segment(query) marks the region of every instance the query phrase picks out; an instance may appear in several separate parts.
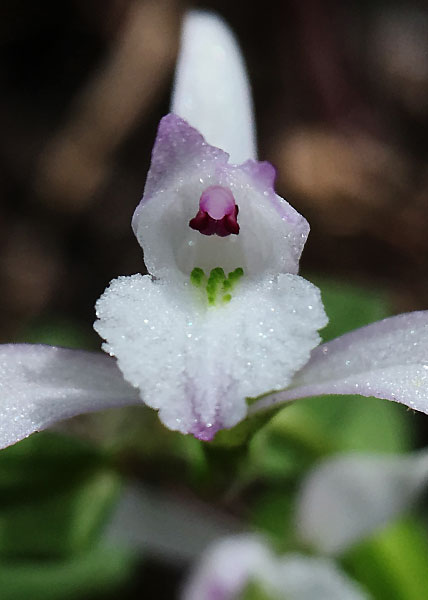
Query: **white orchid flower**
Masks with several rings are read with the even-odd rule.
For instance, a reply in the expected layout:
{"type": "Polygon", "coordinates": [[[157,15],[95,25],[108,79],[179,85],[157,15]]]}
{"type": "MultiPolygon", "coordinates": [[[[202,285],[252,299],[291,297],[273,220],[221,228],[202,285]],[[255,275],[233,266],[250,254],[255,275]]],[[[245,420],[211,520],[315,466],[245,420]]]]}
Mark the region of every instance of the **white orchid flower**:
{"type": "Polygon", "coordinates": [[[327,323],[318,289],[297,275],[299,259],[309,230],[306,220],[272,190],[276,172],[269,163],[256,161],[251,101],[242,60],[231,32],[219,18],[209,13],[191,12],[185,21],[171,113],[160,124],[142,201],[134,214],[133,229],[142,247],[149,275],[124,276],[112,282],[97,304],[96,329],[106,341],[104,348],[112,357],[46,346],[10,345],[0,346],[0,446],[7,446],[62,419],[81,413],[142,402],[156,409],[165,426],[209,441],[219,429],[232,427],[251,413],[303,396],[335,393],[373,395],[397,401],[427,413],[428,407],[428,312],[413,313],[389,319],[346,335],[318,348],[318,330],[327,323]],[[246,398],[273,392],[248,408],[246,398]]]}
{"type": "Polygon", "coordinates": [[[368,600],[369,596],[359,585],[342,572],[331,560],[324,558],[315,558],[297,554],[289,554],[281,556],[275,556],[261,537],[248,534],[242,534],[224,538],[216,542],[206,550],[189,579],[181,596],[182,600],[245,600],[245,593],[249,586],[254,585],[260,592],[260,597],[267,600],[368,600]]]}

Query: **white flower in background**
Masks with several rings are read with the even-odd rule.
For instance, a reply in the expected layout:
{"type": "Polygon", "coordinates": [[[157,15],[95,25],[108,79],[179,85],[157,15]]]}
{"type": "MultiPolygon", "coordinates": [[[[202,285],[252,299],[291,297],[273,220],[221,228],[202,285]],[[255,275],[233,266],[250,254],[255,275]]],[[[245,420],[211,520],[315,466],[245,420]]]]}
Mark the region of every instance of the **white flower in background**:
{"type": "Polygon", "coordinates": [[[349,579],[331,560],[324,558],[315,558],[297,554],[275,556],[262,539],[255,535],[244,534],[221,539],[215,543],[205,552],[186,585],[181,596],[182,600],[245,600],[245,591],[250,585],[255,585],[264,600],[368,600],[369,596],[357,583],[349,579]]]}
{"type": "Polygon", "coordinates": [[[254,585],[264,600],[341,600],[368,598],[367,593],[341,571],[334,558],[351,549],[354,544],[373,534],[392,520],[411,509],[428,485],[428,452],[426,450],[406,455],[381,455],[356,453],[344,454],[323,460],[304,477],[301,488],[295,499],[295,532],[292,537],[318,555],[309,557],[295,552],[276,557],[259,535],[236,533],[242,529],[241,523],[204,505],[192,505],[187,499],[179,499],[168,492],[152,490],[144,486],[131,484],[126,487],[111,520],[106,537],[107,543],[135,549],[143,554],[152,553],[179,564],[192,561],[192,569],[181,596],[182,600],[245,600],[247,589],[254,585]]]}
{"type": "Polygon", "coordinates": [[[250,534],[230,536],[213,542],[204,553],[191,574],[182,596],[182,600],[246,600],[245,589],[251,584],[256,584],[261,591],[263,600],[344,600],[370,597],[357,584],[342,573],[333,558],[351,549],[354,544],[375,533],[383,526],[411,509],[428,485],[428,452],[424,450],[407,455],[346,454],[324,460],[304,477],[301,489],[296,498],[296,539],[318,554],[327,554],[330,558],[288,554],[275,557],[260,537],[250,534]]]}
{"type": "Polygon", "coordinates": [[[428,484],[428,452],[425,450],[406,455],[383,455],[355,453],[341,455],[324,460],[318,465],[304,478],[302,487],[297,499],[296,529],[299,540],[319,552],[337,556],[365,537],[384,526],[399,515],[409,510],[421,496],[428,484]]]}
{"type": "Polygon", "coordinates": [[[192,12],[185,20],[171,113],[160,124],[142,201],[134,214],[133,229],[142,247],[149,275],[124,276],[112,282],[97,304],[96,329],[105,340],[104,349],[113,357],[52,347],[8,344],[0,347],[0,444],[4,447],[59,420],[81,413],[142,402],[159,410],[159,417],[168,427],[209,441],[219,429],[231,427],[247,416],[246,398],[273,392],[252,404],[251,413],[300,397],[331,393],[372,395],[395,400],[426,412],[428,405],[428,314],[424,312],[402,315],[353,332],[320,347],[317,330],[327,323],[318,289],[297,275],[299,258],[309,230],[306,220],[273,191],[275,172],[269,163],[256,161],[251,100],[240,54],[229,28],[213,14],[192,12]]]}

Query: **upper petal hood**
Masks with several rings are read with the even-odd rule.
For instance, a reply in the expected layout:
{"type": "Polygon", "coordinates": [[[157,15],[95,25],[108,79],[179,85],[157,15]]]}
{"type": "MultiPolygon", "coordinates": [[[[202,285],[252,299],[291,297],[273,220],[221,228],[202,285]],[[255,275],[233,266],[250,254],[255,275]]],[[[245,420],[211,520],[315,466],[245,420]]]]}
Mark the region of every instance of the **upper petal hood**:
{"type": "Polygon", "coordinates": [[[157,277],[172,280],[187,278],[194,267],[200,267],[208,270],[220,266],[226,270],[243,267],[247,275],[258,278],[268,274],[275,275],[282,272],[297,273],[300,256],[309,231],[308,222],[283,199],[276,195],[273,189],[275,171],[269,163],[250,160],[240,166],[228,164],[228,154],[218,148],[208,145],[200,133],[176,115],[170,114],[161,120],[152,154],[152,160],[142,201],[135,211],[132,223],[134,232],[144,251],[145,262],[149,272],[157,277]],[[240,234],[226,238],[202,235],[189,226],[189,222],[198,212],[200,198],[204,190],[214,185],[223,186],[231,191],[239,208],[240,234]]]}

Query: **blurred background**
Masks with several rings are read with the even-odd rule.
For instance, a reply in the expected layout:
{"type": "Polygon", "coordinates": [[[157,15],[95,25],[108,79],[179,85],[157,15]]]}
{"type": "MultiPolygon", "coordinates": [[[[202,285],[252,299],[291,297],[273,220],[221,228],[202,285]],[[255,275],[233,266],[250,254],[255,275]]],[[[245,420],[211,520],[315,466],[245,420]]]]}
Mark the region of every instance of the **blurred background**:
{"type": "MultiPolygon", "coordinates": [[[[273,163],[278,170],[277,189],[311,223],[311,233],[301,262],[303,274],[321,285],[330,315],[336,319],[325,334],[327,338],[385,315],[428,307],[428,8],[425,2],[293,0],[240,3],[218,1],[189,3],[176,0],[70,0],[37,2],[1,0],[0,15],[0,342],[29,341],[98,349],[101,341],[92,330],[94,303],[112,278],[143,271],[142,253],[129,227],[132,214],[142,194],[157,125],[168,109],[182,15],[190,6],[215,10],[232,26],[242,46],[253,88],[260,157],[273,163]]],[[[78,590],[79,582],[49,596],[37,565],[49,560],[76,561],[80,552],[87,552],[100,528],[101,516],[113,502],[116,478],[125,474],[193,496],[215,498],[227,513],[246,517],[268,531],[278,530],[272,516],[293,476],[313,459],[292,445],[285,433],[284,447],[275,460],[268,450],[257,450],[258,469],[269,472],[269,495],[257,475],[257,489],[230,492],[223,448],[203,450],[196,441],[183,441],[162,429],[146,411],[140,430],[133,415],[69,425],[86,439],[77,443],[39,436],[40,441],[6,451],[0,458],[0,554],[11,569],[0,567],[1,598],[37,597],[34,579],[28,579],[31,591],[2,588],[27,566],[38,574],[42,598],[98,597],[99,589],[78,590]],[[76,525],[70,518],[91,505],[95,496],[100,507],[82,546],[60,543],[76,525]],[[113,480],[98,486],[99,462],[113,480]],[[39,499],[37,519],[28,503],[28,494],[39,499]],[[48,490],[51,503],[42,512],[40,500],[48,490]],[[67,503],[78,488],[78,501],[71,512],[67,503]],[[181,481],[174,468],[185,463],[186,475],[181,481]],[[271,491],[277,472],[281,472],[278,494],[271,491]],[[60,477],[70,468],[74,487],[60,477]],[[12,545],[2,526],[17,532],[12,545]],[[61,521],[51,522],[52,509],[61,521]]],[[[331,405],[330,421],[340,424],[342,440],[335,450],[358,449],[394,452],[426,445],[427,420],[388,404],[377,422],[373,412],[360,419],[354,437],[343,435],[344,417],[331,405]]],[[[153,588],[159,598],[170,598],[184,570],[148,560],[131,579],[129,561],[122,556],[116,560],[117,582],[130,584],[129,596],[153,588]]],[[[92,572],[98,572],[107,559],[96,557],[92,572]]],[[[242,452],[234,449],[235,467],[242,464],[242,452]]],[[[321,428],[327,437],[331,434],[324,420],[321,428]]]]}

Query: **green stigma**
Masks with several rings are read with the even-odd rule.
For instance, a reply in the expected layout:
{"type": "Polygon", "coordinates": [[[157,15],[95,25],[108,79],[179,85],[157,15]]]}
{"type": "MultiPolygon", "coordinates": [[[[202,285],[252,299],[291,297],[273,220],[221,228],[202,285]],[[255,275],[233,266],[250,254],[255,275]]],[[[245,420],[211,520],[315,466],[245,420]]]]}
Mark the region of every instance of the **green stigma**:
{"type": "Polygon", "coordinates": [[[212,269],[208,277],[201,268],[197,267],[192,270],[190,277],[191,284],[200,289],[205,289],[208,303],[211,306],[218,305],[219,302],[224,303],[230,302],[232,295],[231,293],[239,280],[244,274],[243,269],[239,267],[226,276],[224,270],[219,267],[212,269]]]}

